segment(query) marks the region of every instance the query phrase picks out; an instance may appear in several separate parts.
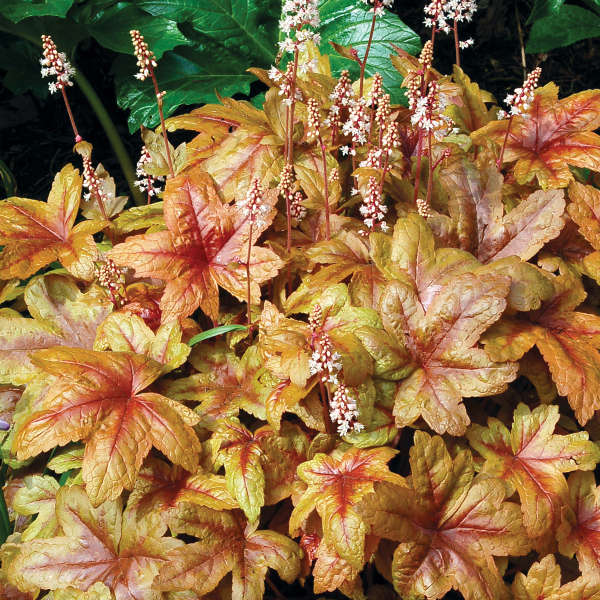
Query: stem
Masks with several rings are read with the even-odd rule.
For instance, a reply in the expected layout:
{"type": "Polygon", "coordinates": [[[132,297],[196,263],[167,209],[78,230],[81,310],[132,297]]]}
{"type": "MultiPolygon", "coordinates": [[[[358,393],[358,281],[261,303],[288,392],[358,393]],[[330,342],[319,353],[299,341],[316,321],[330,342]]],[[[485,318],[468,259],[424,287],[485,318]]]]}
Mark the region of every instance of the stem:
{"type": "Polygon", "coordinates": [[[320,393],[322,401],[322,411],[325,428],[326,433],[331,434],[333,433],[333,425],[329,414],[328,395],[323,381],[320,378],[319,381],[320,393]]]}
{"type": "MultiPolygon", "coordinates": [[[[294,51],[294,65],[292,75],[292,80],[290,96],[289,115],[289,121],[287,124],[288,129],[287,134],[286,159],[286,164],[293,165],[293,144],[294,122],[297,71],[299,58],[299,51],[297,46],[294,51]]],[[[290,201],[289,194],[286,194],[286,201],[287,223],[287,236],[286,247],[288,255],[291,253],[291,224],[290,201]]]]}
{"type": "Polygon", "coordinates": [[[325,200],[325,210],[326,232],[326,239],[330,241],[330,213],[329,202],[328,179],[326,157],[326,150],[325,145],[322,138],[319,133],[319,141],[321,148],[323,167],[324,194],[325,200]]]}
{"type": "Polygon", "coordinates": [[[76,143],[82,141],[82,139],[78,132],[74,118],[66,92],[65,88],[62,86],[61,90],[63,98],[65,105],[74,134],[76,143]]]}
{"type": "Polygon", "coordinates": [[[460,49],[458,32],[458,28],[456,18],[453,23],[454,37],[455,46],[456,60],[456,64],[459,68],[460,66],[460,49]]]}
{"type": "Polygon", "coordinates": [[[165,122],[163,110],[163,104],[162,97],[160,92],[154,70],[150,65],[150,71],[156,97],[159,114],[161,123],[162,133],[164,141],[166,154],[170,175],[172,177],[174,177],[174,171],[171,158],[165,122]]]}
{"type": "Polygon", "coordinates": [[[376,20],[376,9],[379,8],[380,4],[378,1],[373,8],[373,16],[371,24],[370,33],[366,50],[364,56],[360,65],[360,77],[359,98],[362,98],[363,94],[365,70],[373,38],[376,20]]]}
{"type": "Polygon", "coordinates": [[[431,206],[431,201],[433,178],[433,168],[432,145],[432,133],[430,130],[428,133],[428,174],[427,193],[426,200],[427,206],[431,206]]]}
{"type": "Polygon", "coordinates": [[[126,179],[135,204],[140,205],[144,205],[144,199],[141,193],[135,185],[136,176],[133,164],[113,122],[101,100],[87,79],[78,68],[74,77],[79,87],[89,103],[97,117],[119,162],[122,171],[126,179]]]}
{"type": "Polygon", "coordinates": [[[418,197],[421,176],[422,158],[423,136],[421,130],[419,130],[419,135],[417,147],[417,160],[415,178],[415,185],[414,190],[413,201],[415,204],[418,197]]]}
{"type": "Polygon", "coordinates": [[[247,323],[249,329],[251,325],[251,291],[250,268],[251,252],[252,244],[253,222],[251,218],[250,223],[248,246],[247,259],[246,263],[247,281],[247,323]]]}
{"type": "MultiPolygon", "coordinates": [[[[123,173],[127,181],[133,199],[136,205],[142,205],[144,201],[141,194],[134,184],[135,180],[135,170],[123,143],[111,119],[102,102],[89,82],[82,72],[77,68],[74,75],[75,80],[91,106],[102,126],[120,165],[123,173]]],[[[41,43],[38,37],[19,31],[14,31],[5,27],[0,22],[0,30],[5,32],[22,38],[39,47],[41,43]]]]}
{"type": "Polygon", "coordinates": [[[504,154],[511,126],[513,121],[514,115],[511,115],[508,122],[506,134],[503,143],[499,157],[496,163],[498,169],[500,170],[502,165],[503,159],[504,154]]]}

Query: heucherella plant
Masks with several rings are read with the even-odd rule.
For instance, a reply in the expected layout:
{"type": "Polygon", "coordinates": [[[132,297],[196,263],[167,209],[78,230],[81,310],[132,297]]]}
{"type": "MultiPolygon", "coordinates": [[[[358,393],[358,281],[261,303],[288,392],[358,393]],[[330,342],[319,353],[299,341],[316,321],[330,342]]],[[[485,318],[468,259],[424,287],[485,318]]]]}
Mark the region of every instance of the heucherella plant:
{"type": "MultiPolygon", "coordinates": [[[[334,47],[356,66],[334,77],[329,58],[315,45],[321,32],[317,1],[289,0],[283,3],[281,60],[270,69],[250,69],[268,87],[261,107],[231,97],[164,120],[156,131],[145,130],[137,177],[148,204],[129,206],[83,139],[76,144],[84,169],[65,164],[52,182],[47,201],[16,197],[0,201],[0,477],[0,598],[27,600],[250,600],[292,598],[527,600],[595,600],[600,597],[600,490],[594,473],[600,460],[600,190],[595,185],[600,167],[600,89],[560,97],[555,83],[540,84],[541,70],[535,65],[523,85],[507,96],[505,111],[459,67],[458,25],[473,17],[475,2],[430,2],[424,8],[433,32],[417,58],[391,46],[390,67],[401,73],[408,106],[395,105],[383,72],[366,76],[374,31],[392,2],[376,0],[356,4],[371,25],[360,56],[355,48],[334,47]],[[436,34],[454,30],[458,59],[451,76],[438,72],[436,34]],[[189,141],[174,149],[167,135],[184,130],[189,141]]],[[[58,92],[69,88],[70,67],[47,38],[42,60],[58,92]]],[[[132,32],[141,80],[154,77],[158,62],[139,31],[132,32]]]]}

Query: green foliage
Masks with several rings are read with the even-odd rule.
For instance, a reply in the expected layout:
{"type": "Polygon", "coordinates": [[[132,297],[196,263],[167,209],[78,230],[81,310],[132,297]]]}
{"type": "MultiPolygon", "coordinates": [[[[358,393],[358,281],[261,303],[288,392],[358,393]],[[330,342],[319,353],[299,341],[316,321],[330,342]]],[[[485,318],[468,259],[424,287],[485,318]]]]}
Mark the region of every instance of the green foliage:
{"type": "MultiPolygon", "coordinates": [[[[129,124],[131,133],[141,126],[155,127],[158,123],[153,85],[148,81],[141,84],[131,77],[135,69],[129,30],[139,29],[158,59],[164,57],[157,72],[160,89],[167,92],[164,105],[165,114],[169,115],[180,106],[217,101],[217,96],[249,95],[254,76],[246,72],[248,65],[267,68],[277,60],[278,21],[281,9],[281,0],[132,0],[85,0],[76,4],[71,0],[51,0],[42,4],[10,0],[0,5],[0,30],[28,40],[28,44],[10,39],[5,43],[8,54],[0,58],[0,66],[11,67],[3,83],[16,94],[30,88],[44,96],[44,86],[40,84],[36,52],[30,45],[42,33],[51,33],[59,48],[73,56],[78,44],[91,36],[103,47],[123,55],[115,59],[112,71],[115,76],[118,105],[129,111],[129,124]],[[13,71],[15,62],[23,65],[16,78],[13,71]]],[[[345,45],[353,45],[363,54],[372,18],[365,6],[352,0],[321,0],[323,51],[330,40],[345,45]]],[[[392,42],[413,54],[420,49],[419,37],[395,15],[387,14],[382,18],[374,40],[367,73],[381,72],[384,76],[384,82],[394,101],[399,101],[401,78],[388,61],[392,42]]],[[[332,57],[334,73],[350,67],[356,76],[356,65],[341,57],[332,57]]]]}
{"type": "Polygon", "coordinates": [[[547,52],[558,47],[567,46],[583,39],[600,37],[600,2],[596,0],[585,0],[590,10],[576,5],[565,4],[564,0],[537,0],[528,21],[532,25],[526,48],[526,52],[533,53],[547,52]]]}

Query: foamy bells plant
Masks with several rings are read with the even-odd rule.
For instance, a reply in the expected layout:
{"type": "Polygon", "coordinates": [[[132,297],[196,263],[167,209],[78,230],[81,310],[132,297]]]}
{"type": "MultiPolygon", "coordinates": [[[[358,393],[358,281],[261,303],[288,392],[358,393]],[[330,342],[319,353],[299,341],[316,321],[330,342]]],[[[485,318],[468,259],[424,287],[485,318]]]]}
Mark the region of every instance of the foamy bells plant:
{"type": "MultiPolygon", "coordinates": [[[[516,113],[501,119],[490,95],[457,66],[451,76],[438,72],[435,45],[429,40],[418,59],[399,51],[391,65],[402,73],[411,106],[393,105],[381,76],[365,77],[333,76],[326,58],[307,40],[311,71],[292,66],[284,83],[252,69],[268,88],[262,108],[229,97],[168,119],[169,131],[187,130],[187,155],[177,149],[177,175],[167,178],[161,201],[122,210],[111,195],[109,224],[85,203],[82,170],[66,164],[55,177],[46,201],[15,197],[0,201],[0,417],[11,429],[0,434],[6,508],[0,500],[0,598],[130,600],[267,599],[289,597],[403,598],[497,600],[533,598],[591,600],[600,594],[596,523],[600,520],[597,480],[600,398],[600,233],[596,207],[600,205],[600,89],[560,98],[557,86],[530,77],[508,102],[516,113]],[[360,101],[360,128],[353,111],[360,101]]],[[[156,134],[144,133],[148,148],[163,169],[156,134]]]]}

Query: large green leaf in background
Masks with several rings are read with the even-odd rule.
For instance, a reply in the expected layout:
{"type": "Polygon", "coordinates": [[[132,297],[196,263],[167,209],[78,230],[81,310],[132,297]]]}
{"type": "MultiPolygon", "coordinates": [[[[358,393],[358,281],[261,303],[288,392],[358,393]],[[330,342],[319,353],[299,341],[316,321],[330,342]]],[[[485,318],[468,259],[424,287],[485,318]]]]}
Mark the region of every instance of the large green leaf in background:
{"type": "MultiPolygon", "coordinates": [[[[556,48],[566,46],[583,39],[589,38],[600,37],[600,15],[575,5],[563,4],[557,12],[535,21],[532,27],[526,49],[530,53],[546,52],[556,48]]],[[[600,10],[600,4],[593,0],[588,0],[588,4],[595,6],[600,10]]]]}
{"type": "MultiPolygon", "coordinates": [[[[391,95],[392,102],[399,103],[402,96],[400,89],[402,77],[393,67],[389,58],[393,51],[391,44],[397,45],[413,55],[419,52],[421,47],[419,36],[400,20],[398,16],[388,11],[378,19],[366,69],[367,76],[379,72],[383,76],[386,89],[391,95]]],[[[358,52],[359,56],[363,57],[367,46],[372,19],[372,15],[364,4],[355,0],[320,0],[321,25],[321,33],[323,41],[322,52],[331,52],[327,45],[328,40],[347,46],[353,46],[358,52]]],[[[331,60],[334,71],[338,73],[343,69],[349,69],[354,76],[358,77],[359,69],[355,62],[335,54],[331,60]]]]}
{"type": "Polygon", "coordinates": [[[532,10],[528,19],[527,24],[531,24],[540,19],[549,16],[557,14],[566,0],[535,0],[532,10]]]}
{"type": "MultiPolygon", "coordinates": [[[[128,56],[118,57],[113,67],[116,83],[118,105],[130,111],[129,128],[133,132],[141,125],[154,128],[158,123],[155,94],[151,84],[134,79],[136,69],[129,33],[129,29],[139,29],[160,61],[157,72],[160,88],[167,92],[164,102],[166,113],[171,114],[180,106],[217,101],[217,95],[249,94],[253,77],[245,71],[251,66],[268,67],[275,61],[279,33],[278,26],[282,0],[77,0],[0,0],[0,28],[36,44],[32,51],[24,53],[24,60],[34,59],[35,69],[22,69],[20,81],[4,80],[16,94],[31,88],[43,93],[45,86],[39,86],[38,43],[40,33],[52,34],[61,50],[71,55],[80,41],[91,36],[104,47],[128,56]]],[[[354,46],[362,56],[365,52],[372,16],[361,0],[320,0],[322,27],[322,52],[333,53],[328,41],[354,46]]],[[[367,67],[367,76],[379,71],[384,77],[384,83],[394,102],[399,102],[401,78],[389,61],[393,43],[414,54],[420,50],[420,38],[393,13],[387,11],[378,21],[367,67]]],[[[358,65],[340,56],[332,55],[332,66],[336,74],[346,67],[358,77],[358,65]]],[[[13,43],[12,54],[24,48],[13,43]]],[[[0,60],[0,68],[7,64],[0,60]]]]}
{"type": "MultiPolygon", "coordinates": [[[[157,74],[160,90],[168,90],[164,100],[164,109],[166,114],[171,114],[178,106],[217,101],[215,90],[226,97],[240,92],[248,95],[254,77],[242,70],[237,60],[228,53],[215,51],[212,62],[208,62],[203,54],[190,49],[180,49],[177,53],[168,51],[162,59],[157,74]]],[[[128,122],[130,131],[135,132],[141,123],[150,127],[158,124],[158,118],[155,98],[152,85],[149,81],[141,82],[133,77],[131,60],[119,59],[115,65],[116,81],[119,105],[130,111],[128,122]]]]}
{"type": "MultiPolygon", "coordinates": [[[[279,0],[203,0],[202,4],[194,0],[135,0],[137,6],[155,15],[163,15],[180,23],[185,22],[199,41],[193,51],[181,47],[167,54],[157,70],[161,89],[166,90],[165,109],[169,115],[181,104],[193,104],[217,101],[217,93],[223,96],[240,92],[247,95],[253,78],[244,71],[250,66],[269,67],[275,59],[277,51],[278,25],[281,4],[279,0]]],[[[346,45],[352,45],[363,55],[366,48],[372,17],[366,6],[357,0],[320,0],[322,44],[321,51],[334,54],[327,40],[346,45]]],[[[413,54],[420,50],[420,41],[417,35],[394,14],[388,11],[378,20],[367,68],[368,76],[379,70],[384,77],[384,82],[395,103],[401,99],[400,86],[402,79],[389,62],[392,42],[413,54]]],[[[134,68],[131,62],[122,61],[115,67],[119,106],[130,110],[129,127],[132,132],[142,125],[153,127],[158,124],[153,90],[150,85],[141,86],[131,76],[134,68]]],[[[359,69],[355,63],[335,54],[331,59],[335,74],[348,67],[356,77],[359,69]]]]}
{"type": "Polygon", "coordinates": [[[97,12],[85,23],[90,34],[103,46],[117,52],[130,54],[132,50],[131,38],[129,33],[132,28],[139,29],[157,58],[161,58],[165,51],[170,50],[181,45],[187,45],[192,44],[179,30],[175,21],[159,16],[152,16],[142,11],[129,2],[119,2],[105,10],[97,12]]]}
{"type": "Polygon", "coordinates": [[[43,16],[53,16],[64,17],[73,4],[74,0],[0,0],[0,14],[11,21],[16,23],[28,17],[43,16]]]}

